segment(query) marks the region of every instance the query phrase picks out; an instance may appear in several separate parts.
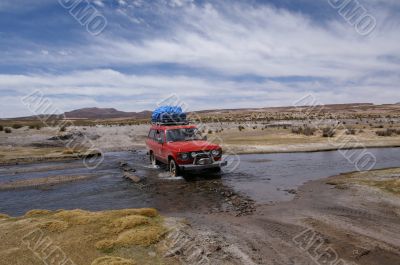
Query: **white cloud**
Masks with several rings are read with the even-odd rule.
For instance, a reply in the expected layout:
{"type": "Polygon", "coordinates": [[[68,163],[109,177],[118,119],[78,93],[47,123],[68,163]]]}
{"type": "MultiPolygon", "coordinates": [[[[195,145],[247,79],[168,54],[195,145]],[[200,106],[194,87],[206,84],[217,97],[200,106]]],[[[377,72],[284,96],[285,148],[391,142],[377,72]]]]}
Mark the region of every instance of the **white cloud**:
{"type": "Polygon", "coordinates": [[[60,75],[0,75],[0,93],[12,90],[16,95],[12,96],[0,97],[0,104],[4,110],[2,114],[6,117],[32,115],[21,102],[22,97],[36,90],[40,90],[54,102],[54,107],[63,111],[68,111],[73,109],[91,106],[104,107],[114,107],[127,111],[137,111],[154,108],[157,102],[173,94],[177,95],[193,110],[217,108],[258,107],[291,105],[296,101],[309,93],[313,93],[321,103],[362,102],[370,102],[372,98],[375,103],[392,102],[399,93],[397,87],[382,79],[378,82],[374,80],[366,80],[362,86],[356,85],[332,84],[336,87],[327,87],[319,82],[312,81],[299,83],[294,88],[292,83],[282,83],[274,81],[254,82],[240,82],[217,80],[208,80],[194,77],[180,76],[127,75],[113,70],[94,70],[60,75]],[[385,92],[376,93],[385,83],[385,92]]]}
{"type": "MultiPolygon", "coordinates": [[[[10,52],[2,57],[2,64],[31,65],[44,65],[50,68],[62,69],[66,66],[77,69],[74,73],[54,75],[0,75],[0,91],[13,90],[20,94],[40,88],[50,96],[67,95],[56,103],[68,110],[89,105],[110,106],[127,110],[140,110],[150,107],[161,98],[171,93],[180,94],[194,109],[215,108],[289,105],[310,91],[318,96],[319,101],[326,103],[361,102],[390,103],[398,100],[400,93],[398,89],[400,65],[400,37],[398,33],[399,17],[393,15],[385,6],[381,5],[382,0],[375,0],[372,12],[378,19],[378,28],[368,37],[359,36],[354,29],[338,17],[331,21],[316,21],[304,15],[268,6],[256,6],[223,2],[218,5],[194,5],[192,1],[174,0],[165,2],[173,9],[158,10],[167,32],[155,31],[125,9],[132,5],[139,9],[148,3],[139,0],[131,1],[119,0],[119,9],[114,10],[114,16],[130,16],[132,22],[144,26],[139,39],[134,35],[122,35],[117,26],[82,45],[63,47],[37,47],[26,52],[10,52]],[[133,66],[146,68],[150,64],[161,63],[179,65],[186,70],[180,75],[164,75],[160,74],[130,75],[111,70],[97,70],[101,68],[128,69],[133,66]],[[263,82],[238,82],[236,78],[244,75],[254,75],[266,78],[296,76],[319,78],[308,82],[267,81],[263,82]],[[212,77],[197,74],[192,68],[209,73],[216,73],[212,77]],[[111,98],[106,103],[98,97],[111,98]],[[47,50],[47,55],[40,50],[47,50]],[[215,80],[215,75],[221,79],[215,80]]],[[[13,100],[18,103],[18,96],[12,99],[1,97],[0,104],[8,104],[13,100]]],[[[387,1],[393,6],[398,1],[387,1]]],[[[6,115],[13,116],[11,109],[6,115]]],[[[24,112],[21,108],[15,113],[24,112]]]]}

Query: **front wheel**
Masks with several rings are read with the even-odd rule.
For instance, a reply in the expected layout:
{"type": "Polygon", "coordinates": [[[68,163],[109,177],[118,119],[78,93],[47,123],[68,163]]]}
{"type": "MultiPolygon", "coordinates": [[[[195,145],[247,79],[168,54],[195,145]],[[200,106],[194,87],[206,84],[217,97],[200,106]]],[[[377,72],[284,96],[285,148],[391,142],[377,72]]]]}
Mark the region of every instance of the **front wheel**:
{"type": "Polygon", "coordinates": [[[172,177],[177,177],[179,174],[179,167],[174,160],[175,159],[171,159],[169,163],[169,171],[172,177]]]}
{"type": "Polygon", "coordinates": [[[221,167],[217,167],[213,168],[210,170],[212,174],[213,173],[220,173],[221,171],[221,167]]]}

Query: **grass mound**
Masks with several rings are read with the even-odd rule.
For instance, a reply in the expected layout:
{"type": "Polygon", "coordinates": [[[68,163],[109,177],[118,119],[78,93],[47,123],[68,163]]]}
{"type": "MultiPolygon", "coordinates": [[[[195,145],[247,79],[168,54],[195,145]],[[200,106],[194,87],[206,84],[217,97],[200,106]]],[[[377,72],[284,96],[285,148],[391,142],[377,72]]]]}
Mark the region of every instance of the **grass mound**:
{"type": "Polygon", "coordinates": [[[374,188],[397,195],[400,195],[400,168],[394,168],[392,169],[374,170],[366,172],[360,172],[344,174],[334,179],[329,181],[328,184],[338,185],[340,187],[351,184],[366,186],[374,188]]]}
{"type": "Polygon", "coordinates": [[[5,214],[0,214],[0,219],[8,219],[11,218],[7,215],[5,214]]]}
{"type": "Polygon", "coordinates": [[[28,211],[25,215],[25,217],[32,217],[37,216],[46,215],[51,213],[51,211],[47,210],[30,210],[32,211],[28,211]]]}
{"type": "Polygon", "coordinates": [[[39,223],[39,228],[41,228],[47,230],[51,232],[60,232],[65,231],[68,227],[68,223],[62,221],[52,220],[50,221],[44,222],[40,224],[39,223]]]}
{"type": "Polygon", "coordinates": [[[156,250],[154,244],[158,243],[167,231],[163,224],[163,220],[155,209],[130,209],[94,212],[82,210],[60,210],[56,211],[40,210],[33,210],[18,218],[10,218],[6,215],[0,215],[0,238],[6,239],[0,243],[1,249],[13,249],[12,254],[8,255],[8,251],[0,252],[0,259],[5,261],[5,264],[43,264],[40,260],[36,258],[34,253],[21,246],[21,239],[33,231],[39,230],[41,236],[31,237],[42,240],[48,237],[52,245],[59,248],[77,265],[83,264],[102,265],[124,265],[147,264],[159,264],[161,256],[147,256],[148,249],[156,250]]]}

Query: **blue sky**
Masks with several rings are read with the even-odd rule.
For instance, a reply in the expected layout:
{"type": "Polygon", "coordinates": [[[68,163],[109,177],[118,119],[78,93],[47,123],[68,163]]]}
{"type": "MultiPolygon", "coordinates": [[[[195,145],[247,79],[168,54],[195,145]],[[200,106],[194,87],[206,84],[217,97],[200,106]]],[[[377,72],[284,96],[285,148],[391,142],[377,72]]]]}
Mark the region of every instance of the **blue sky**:
{"type": "Polygon", "coordinates": [[[29,109],[21,103],[21,98],[36,90],[42,91],[61,112],[84,107],[113,107],[126,111],[137,111],[154,108],[157,103],[174,93],[193,110],[220,108],[261,107],[291,105],[304,96],[312,94],[322,103],[372,102],[377,104],[399,102],[400,64],[400,2],[396,0],[359,0],[358,2],[377,22],[374,30],[366,36],[360,35],[354,26],[350,25],[329,2],[334,0],[207,1],[185,0],[89,0],[1,0],[0,7],[0,118],[32,115],[29,109]],[[76,20],[62,4],[75,2],[81,6],[89,6],[105,19],[106,25],[101,34],[93,35],[86,28],[85,22],[76,20]]]}

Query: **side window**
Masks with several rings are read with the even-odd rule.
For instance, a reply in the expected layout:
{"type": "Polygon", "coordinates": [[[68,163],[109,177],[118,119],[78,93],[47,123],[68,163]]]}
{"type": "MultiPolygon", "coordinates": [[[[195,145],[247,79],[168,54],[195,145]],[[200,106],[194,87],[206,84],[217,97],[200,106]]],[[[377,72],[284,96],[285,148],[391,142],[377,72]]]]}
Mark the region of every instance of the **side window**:
{"type": "Polygon", "coordinates": [[[165,132],[164,131],[160,131],[160,136],[162,140],[162,143],[166,142],[165,141],[165,132]]]}
{"type": "Polygon", "coordinates": [[[154,139],[155,135],[155,130],[153,129],[151,129],[148,136],[149,139],[154,139]]]}
{"type": "Polygon", "coordinates": [[[154,140],[156,141],[161,138],[163,143],[165,138],[164,136],[164,132],[159,130],[158,129],[155,133],[155,135],[154,140]]]}

